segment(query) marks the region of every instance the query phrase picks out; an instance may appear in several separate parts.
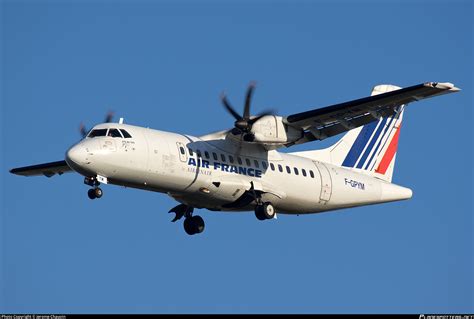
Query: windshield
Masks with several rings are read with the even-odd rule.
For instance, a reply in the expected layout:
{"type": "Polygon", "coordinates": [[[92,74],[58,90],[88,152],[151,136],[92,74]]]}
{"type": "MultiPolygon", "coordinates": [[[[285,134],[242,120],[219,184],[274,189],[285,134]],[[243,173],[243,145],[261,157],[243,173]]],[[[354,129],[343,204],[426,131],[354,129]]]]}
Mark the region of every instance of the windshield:
{"type": "Polygon", "coordinates": [[[89,138],[100,137],[107,136],[117,138],[131,138],[131,136],[127,131],[123,129],[111,128],[108,129],[106,128],[102,129],[92,129],[88,135],[86,136],[89,138]]]}
{"type": "Polygon", "coordinates": [[[122,138],[122,136],[119,131],[118,129],[112,128],[114,129],[109,129],[107,136],[114,137],[122,138]]]}
{"type": "Polygon", "coordinates": [[[101,136],[106,136],[107,130],[108,129],[95,129],[91,131],[88,136],[90,138],[101,136]]]}

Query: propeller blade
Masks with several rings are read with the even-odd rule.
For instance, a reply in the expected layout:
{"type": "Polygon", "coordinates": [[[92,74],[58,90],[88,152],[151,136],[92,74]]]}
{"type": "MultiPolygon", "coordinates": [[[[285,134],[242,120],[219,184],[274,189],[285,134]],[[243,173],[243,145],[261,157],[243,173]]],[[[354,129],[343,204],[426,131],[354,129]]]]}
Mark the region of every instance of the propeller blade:
{"type": "Polygon", "coordinates": [[[87,131],[83,123],[81,123],[79,129],[79,131],[82,137],[85,138],[87,134],[87,131]]]}
{"type": "Polygon", "coordinates": [[[112,111],[109,111],[107,114],[104,122],[106,123],[110,123],[112,121],[114,114],[112,111]]]}
{"type": "Polygon", "coordinates": [[[246,99],[244,108],[243,117],[246,121],[247,120],[250,118],[250,104],[253,91],[255,87],[255,82],[252,81],[249,85],[248,89],[247,90],[246,99]]]}
{"type": "Polygon", "coordinates": [[[228,112],[232,114],[233,116],[237,121],[242,120],[242,118],[229,103],[225,94],[222,94],[221,97],[221,99],[225,107],[228,111],[228,112]]]}

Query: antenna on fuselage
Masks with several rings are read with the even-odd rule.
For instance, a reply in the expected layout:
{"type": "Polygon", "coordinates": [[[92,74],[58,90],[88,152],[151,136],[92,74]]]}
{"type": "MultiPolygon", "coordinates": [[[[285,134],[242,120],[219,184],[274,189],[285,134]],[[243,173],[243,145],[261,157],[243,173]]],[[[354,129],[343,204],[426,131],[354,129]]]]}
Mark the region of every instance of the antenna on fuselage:
{"type": "Polygon", "coordinates": [[[119,124],[123,124],[124,120],[125,119],[121,117],[119,120],[119,124]]]}

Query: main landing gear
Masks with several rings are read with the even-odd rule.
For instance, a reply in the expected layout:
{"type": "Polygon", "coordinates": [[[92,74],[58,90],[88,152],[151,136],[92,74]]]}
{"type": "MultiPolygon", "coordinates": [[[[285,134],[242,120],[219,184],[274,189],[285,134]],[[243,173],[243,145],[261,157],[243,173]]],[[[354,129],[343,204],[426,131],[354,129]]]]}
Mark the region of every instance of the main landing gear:
{"type": "Polygon", "coordinates": [[[204,221],[199,215],[193,216],[193,207],[188,206],[183,204],[181,204],[169,210],[169,213],[175,213],[176,215],[172,221],[175,222],[180,219],[184,216],[185,218],[183,225],[185,231],[188,235],[192,235],[201,233],[205,230],[205,225],[204,221]]]}
{"type": "Polygon", "coordinates": [[[271,219],[275,218],[276,214],[276,211],[274,207],[270,202],[265,202],[267,203],[262,203],[258,204],[255,208],[255,214],[258,220],[262,220],[271,219]]]}
{"type": "Polygon", "coordinates": [[[253,182],[251,182],[251,186],[250,191],[254,198],[257,205],[256,204],[255,211],[255,216],[256,216],[258,220],[263,220],[272,219],[276,217],[276,211],[273,205],[269,202],[263,202],[261,196],[261,192],[258,192],[255,190],[253,182]]]}
{"type": "Polygon", "coordinates": [[[94,188],[89,189],[87,195],[88,193],[88,197],[92,200],[93,199],[100,198],[103,196],[103,192],[101,188],[99,187],[100,183],[93,177],[85,177],[84,182],[86,184],[93,187],[94,188]]]}

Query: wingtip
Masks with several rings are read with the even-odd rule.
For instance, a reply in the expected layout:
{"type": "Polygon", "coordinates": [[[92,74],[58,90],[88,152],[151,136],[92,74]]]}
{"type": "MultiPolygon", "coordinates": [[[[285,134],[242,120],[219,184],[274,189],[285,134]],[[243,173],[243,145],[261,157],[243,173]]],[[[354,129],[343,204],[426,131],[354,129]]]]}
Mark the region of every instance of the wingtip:
{"type": "Polygon", "coordinates": [[[431,85],[432,86],[436,88],[441,89],[448,90],[452,92],[456,92],[462,90],[459,88],[454,86],[454,84],[449,82],[432,82],[431,85]]]}

